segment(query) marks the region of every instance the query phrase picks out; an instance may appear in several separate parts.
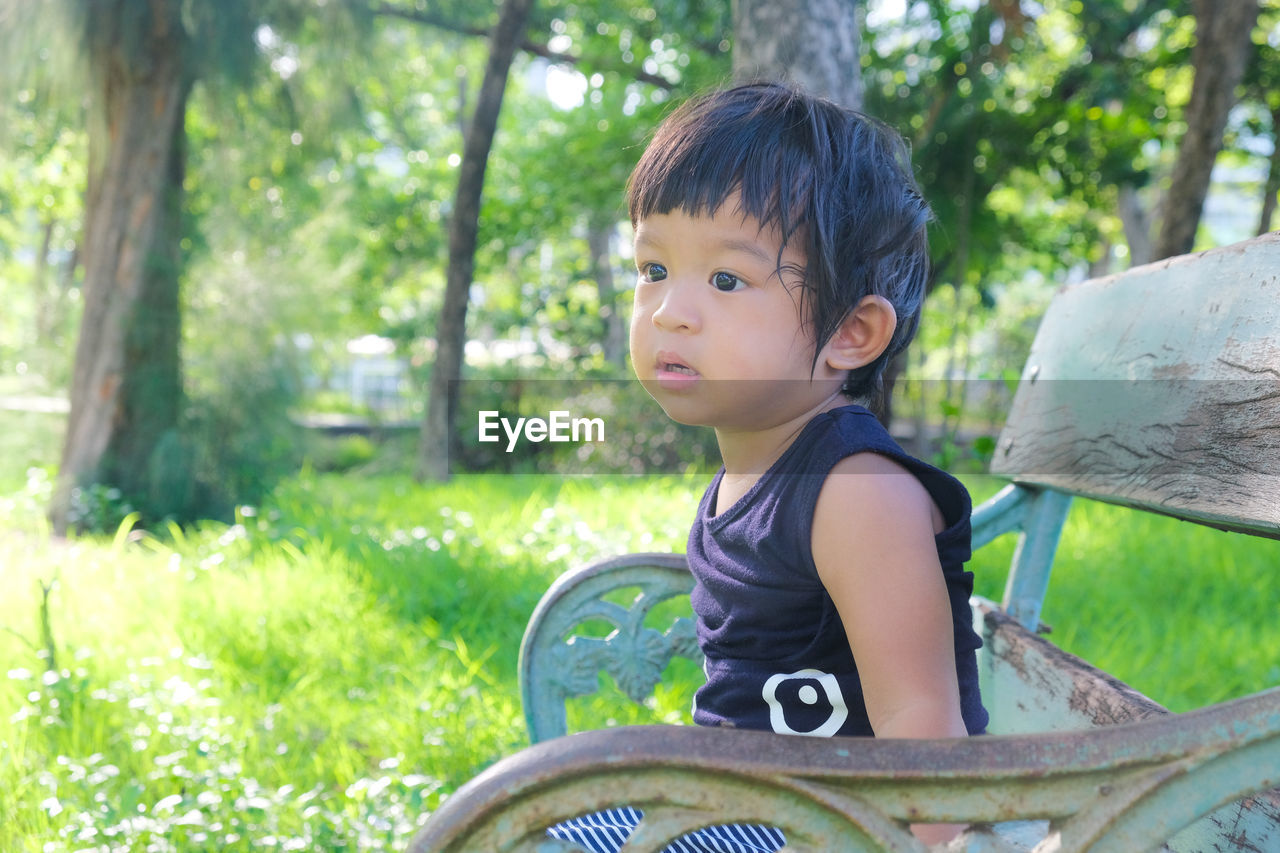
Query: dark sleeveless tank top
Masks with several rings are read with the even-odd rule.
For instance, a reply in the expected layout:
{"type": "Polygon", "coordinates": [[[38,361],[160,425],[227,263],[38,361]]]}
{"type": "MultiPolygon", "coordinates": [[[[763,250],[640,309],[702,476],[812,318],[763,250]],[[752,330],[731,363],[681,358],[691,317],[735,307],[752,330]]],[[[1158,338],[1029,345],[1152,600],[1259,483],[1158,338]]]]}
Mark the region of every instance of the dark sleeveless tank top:
{"type": "Polygon", "coordinates": [[[698,639],[705,656],[706,684],[696,693],[694,721],[702,725],[736,727],[821,736],[872,735],[855,662],[837,612],[818,575],[811,551],[811,529],[818,495],[829,472],[842,459],[860,452],[877,452],[897,462],[918,478],[941,510],[947,526],[934,538],[950,598],[962,716],[971,735],[984,732],[989,718],[980,698],[976,653],[982,642],[973,627],[969,603],[974,577],[962,567],[970,556],[970,499],[963,485],[946,473],[906,454],[868,410],[850,405],[817,415],[771,468],[735,504],[712,516],[723,471],[718,473],[703,496],[688,542],[688,561],[696,582],[691,598],[697,621],[698,639]]]}

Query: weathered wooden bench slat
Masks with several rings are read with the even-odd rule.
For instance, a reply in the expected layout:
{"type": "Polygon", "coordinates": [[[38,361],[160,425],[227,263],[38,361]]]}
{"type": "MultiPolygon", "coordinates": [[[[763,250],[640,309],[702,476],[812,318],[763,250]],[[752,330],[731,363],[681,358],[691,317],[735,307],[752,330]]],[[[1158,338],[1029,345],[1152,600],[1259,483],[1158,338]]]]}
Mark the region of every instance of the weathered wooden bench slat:
{"type": "Polygon", "coordinates": [[[1123,504],[1230,529],[1280,538],[1280,231],[1244,243],[1139,267],[1114,276],[1068,286],[1058,293],[1040,326],[992,463],[992,473],[1074,494],[1123,504]]]}

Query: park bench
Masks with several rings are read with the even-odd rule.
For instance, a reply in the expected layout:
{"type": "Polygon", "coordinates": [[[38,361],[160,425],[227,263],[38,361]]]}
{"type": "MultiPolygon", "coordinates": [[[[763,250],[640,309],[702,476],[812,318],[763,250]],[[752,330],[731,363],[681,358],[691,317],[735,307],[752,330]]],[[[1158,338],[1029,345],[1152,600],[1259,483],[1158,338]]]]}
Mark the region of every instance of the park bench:
{"type": "Polygon", "coordinates": [[[941,740],[826,739],[686,726],[632,726],[565,735],[565,699],[597,690],[601,670],[637,701],[649,694],[674,654],[699,660],[690,618],[653,620],[693,586],[682,555],[641,554],[605,560],[562,575],[540,602],[527,629],[520,660],[522,695],[533,746],[494,765],[442,803],[415,840],[414,851],[546,851],[575,849],[544,838],[544,828],[568,818],[624,803],[643,810],[645,817],[624,851],[658,851],[690,829],[729,822],[768,823],[785,830],[789,851],[924,850],[906,828],[913,822],[966,822],[971,828],[950,848],[978,851],[1280,851],[1280,756],[1280,688],[1183,714],[1172,714],[1117,680],[1054,646],[1036,632],[1054,553],[1073,495],[1102,500],[1246,534],[1280,539],[1280,237],[1280,231],[1241,244],[1160,262],[1061,289],[1039,329],[994,455],[992,470],[1010,484],[974,512],[974,548],[1008,533],[1018,538],[1002,605],[974,600],[974,615],[985,641],[981,662],[983,695],[991,713],[990,736],[941,740]],[[603,620],[615,627],[607,638],[580,631],[577,626],[603,620]]]}

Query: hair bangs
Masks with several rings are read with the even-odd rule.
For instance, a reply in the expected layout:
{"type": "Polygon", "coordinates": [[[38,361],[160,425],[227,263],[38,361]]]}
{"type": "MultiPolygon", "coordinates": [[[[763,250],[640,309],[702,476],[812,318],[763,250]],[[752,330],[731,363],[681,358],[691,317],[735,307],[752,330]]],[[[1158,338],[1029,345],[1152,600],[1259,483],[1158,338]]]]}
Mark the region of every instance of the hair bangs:
{"type": "Polygon", "coordinates": [[[808,219],[807,213],[813,204],[814,168],[810,152],[802,151],[795,138],[796,123],[804,123],[803,117],[778,115],[793,100],[789,97],[769,99],[745,98],[727,105],[720,99],[712,116],[706,99],[688,102],[670,116],[660,129],[633,172],[628,185],[628,211],[633,224],[649,216],[678,210],[691,216],[712,216],[736,193],[737,214],[753,218],[763,227],[776,227],[784,247],[808,219]]]}

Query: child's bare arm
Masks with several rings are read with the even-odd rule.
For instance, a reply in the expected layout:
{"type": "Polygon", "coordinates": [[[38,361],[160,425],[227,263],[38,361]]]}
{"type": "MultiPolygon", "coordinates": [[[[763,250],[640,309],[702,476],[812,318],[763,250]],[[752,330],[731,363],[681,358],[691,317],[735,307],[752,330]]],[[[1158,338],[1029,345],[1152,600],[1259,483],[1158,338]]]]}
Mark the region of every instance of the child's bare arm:
{"type": "MultiPolygon", "coordinates": [[[[950,603],[933,539],[942,526],[940,512],[920,482],[888,458],[861,453],[838,464],[821,491],[816,508],[812,536],[812,549],[818,571],[840,614],[857,665],[869,718],[876,737],[920,738],[963,736],[967,734],[960,707],[954,656],[954,641],[950,603]]],[[[912,834],[928,845],[948,842],[964,828],[960,824],[912,825],[912,834]]]]}
{"type": "Polygon", "coordinates": [[[857,665],[870,722],[877,737],[960,737],[967,733],[961,713],[954,654],[954,631],[949,599],[933,538],[942,525],[941,515],[921,483],[891,459],[866,452],[843,460],[826,480],[816,505],[811,544],[817,569],[840,614],[857,665]]]}

